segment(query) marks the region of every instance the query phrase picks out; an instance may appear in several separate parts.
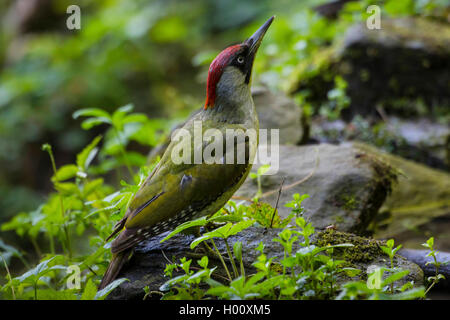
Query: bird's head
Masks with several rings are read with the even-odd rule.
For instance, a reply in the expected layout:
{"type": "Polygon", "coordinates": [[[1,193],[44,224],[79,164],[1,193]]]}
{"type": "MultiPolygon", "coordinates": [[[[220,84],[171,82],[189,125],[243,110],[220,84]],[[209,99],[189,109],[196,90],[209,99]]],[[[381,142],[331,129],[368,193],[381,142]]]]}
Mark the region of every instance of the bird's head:
{"type": "Polygon", "coordinates": [[[235,94],[239,94],[239,91],[245,90],[249,90],[249,87],[254,59],[258,49],[266,32],[274,19],[274,15],[269,19],[250,37],[242,43],[228,47],[219,54],[212,62],[209,68],[207,83],[207,93],[204,109],[213,108],[218,99],[222,98],[226,98],[235,94]]]}

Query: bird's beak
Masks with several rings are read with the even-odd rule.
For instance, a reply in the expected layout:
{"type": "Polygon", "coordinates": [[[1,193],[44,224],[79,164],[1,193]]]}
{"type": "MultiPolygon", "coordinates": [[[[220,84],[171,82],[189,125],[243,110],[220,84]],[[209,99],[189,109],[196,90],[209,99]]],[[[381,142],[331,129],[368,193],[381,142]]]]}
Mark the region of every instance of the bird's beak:
{"type": "Polygon", "coordinates": [[[259,47],[266,32],[275,18],[275,16],[273,16],[265,22],[255,33],[244,42],[246,44],[250,47],[249,54],[249,56],[254,56],[259,47]]]}

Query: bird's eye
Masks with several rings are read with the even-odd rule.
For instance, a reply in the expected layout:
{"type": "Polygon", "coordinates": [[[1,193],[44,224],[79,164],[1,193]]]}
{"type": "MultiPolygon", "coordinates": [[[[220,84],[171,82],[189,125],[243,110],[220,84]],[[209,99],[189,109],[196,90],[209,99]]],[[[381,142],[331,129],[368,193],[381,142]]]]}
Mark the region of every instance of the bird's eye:
{"type": "Polygon", "coordinates": [[[241,64],[244,63],[244,57],[242,56],[238,56],[237,61],[237,62],[241,64]]]}

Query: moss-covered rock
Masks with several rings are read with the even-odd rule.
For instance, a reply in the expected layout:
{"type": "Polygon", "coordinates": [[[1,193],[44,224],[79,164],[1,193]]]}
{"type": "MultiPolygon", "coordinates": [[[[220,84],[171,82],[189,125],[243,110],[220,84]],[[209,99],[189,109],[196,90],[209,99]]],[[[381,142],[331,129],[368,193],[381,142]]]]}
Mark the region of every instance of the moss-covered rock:
{"type": "MultiPolygon", "coordinates": [[[[344,260],[350,267],[359,269],[363,272],[357,278],[366,280],[372,267],[383,267],[390,268],[390,258],[381,250],[380,246],[386,246],[384,241],[366,238],[349,233],[345,233],[330,229],[318,233],[315,242],[319,246],[323,246],[345,244],[352,244],[354,247],[336,248],[333,249],[333,258],[344,260]]],[[[409,275],[400,281],[403,284],[409,281],[414,281],[415,285],[423,285],[423,272],[419,266],[412,263],[402,256],[396,255],[393,261],[395,267],[401,269],[410,271],[409,275]]],[[[339,281],[344,281],[349,279],[344,278],[339,281]]]]}
{"type": "MultiPolygon", "coordinates": [[[[178,234],[164,242],[160,243],[167,233],[144,242],[139,245],[129,263],[125,265],[121,272],[120,277],[125,277],[131,281],[124,282],[109,295],[107,299],[141,299],[144,295],[143,287],[148,286],[151,291],[158,291],[160,287],[168,278],[164,277],[165,266],[173,259],[177,261],[182,257],[198,258],[203,255],[203,251],[194,253],[190,248],[190,244],[195,238],[191,235],[178,234]]],[[[346,276],[340,275],[337,280],[339,283],[350,280],[366,279],[368,270],[370,266],[390,267],[390,260],[378,247],[382,242],[336,231],[327,231],[315,234],[311,238],[312,244],[321,245],[351,243],[356,246],[352,248],[346,248],[343,255],[339,255],[339,250],[334,251],[336,259],[346,259],[348,266],[359,268],[362,272],[356,277],[350,279],[346,276]]],[[[256,269],[252,265],[259,255],[257,248],[261,242],[264,243],[264,254],[269,258],[274,258],[278,261],[284,257],[284,250],[282,245],[274,240],[282,229],[266,229],[259,227],[251,227],[227,240],[231,244],[237,241],[242,242],[243,260],[247,274],[255,273],[256,269]]],[[[415,285],[421,285],[423,281],[423,274],[419,266],[399,256],[394,260],[394,266],[409,271],[409,275],[398,282],[399,286],[408,281],[414,281],[415,285]]],[[[215,274],[222,275],[217,280],[222,281],[226,275],[220,261],[211,257],[210,264],[217,267],[215,274]]],[[[222,240],[215,241],[219,250],[226,256],[226,246],[222,240]]],[[[279,272],[284,271],[278,262],[272,265],[272,270],[279,272]]],[[[301,247],[296,241],[293,246],[293,253],[301,247]]],[[[201,250],[199,245],[196,250],[201,250]]]]}
{"type": "Polygon", "coordinates": [[[381,242],[379,241],[362,237],[352,234],[341,232],[331,229],[317,233],[316,245],[321,246],[335,245],[349,243],[353,245],[353,247],[343,248],[338,248],[334,249],[334,253],[337,258],[342,259],[349,263],[363,263],[370,262],[378,258],[383,253],[379,246],[381,242]]]}
{"type": "Polygon", "coordinates": [[[317,106],[326,101],[328,92],[333,86],[333,80],[336,75],[343,77],[348,83],[346,91],[351,100],[350,107],[343,112],[348,120],[356,114],[368,115],[375,114],[377,105],[383,105],[388,112],[403,114],[416,114],[424,111],[420,109],[425,105],[427,113],[441,114],[450,103],[450,75],[448,71],[450,67],[450,25],[420,18],[405,18],[403,19],[383,19],[380,30],[369,30],[364,23],[354,25],[348,29],[343,40],[323,49],[308,61],[300,61],[288,88],[291,93],[306,89],[310,92],[309,99],[317,106]]]}
{"type": "MultiPolygon", "coordinates": [[[[381,238],[393,237],[406,231],[416,229],[421,226],[425,225],[434,219],[450,215],[450,175],[448,174],[402,158],[397,156],[382,152],[368,145],[360,143],[354,143],[353,145],[366,153],[375,155],[395,168],[400,172],[398,179],[398,183],[393,186],[392,192],[387,198],[381,209],[378,221],[376,225],[373,229],[376,237],[381,238]]],[[[441,236],[443,241],[448,242],[448,230],[440,234],[433,234],[439,244],[441,236]]],[[[422,243],[426,240],[426,235],[422,234],[420,242],[415,245],[422,243]]]]}

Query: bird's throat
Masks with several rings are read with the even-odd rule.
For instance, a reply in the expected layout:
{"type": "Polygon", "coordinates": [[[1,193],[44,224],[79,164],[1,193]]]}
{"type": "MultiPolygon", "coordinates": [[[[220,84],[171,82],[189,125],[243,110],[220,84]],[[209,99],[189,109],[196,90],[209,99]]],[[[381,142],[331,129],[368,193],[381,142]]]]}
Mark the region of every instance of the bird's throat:
{"type": "Polygon", "coordinates": [[[203,111],[205,121],[206,120],[210,120],[222,123],[240,124],[249,129],[250,128],[256,129],[259,127],[257,114],[255,108],[249,86],[244,80],[244,76],[240,71],[235,68],[227,68],[223,74],[216,88],[216,100],[213,108],[209,108],[203,111]]]}

